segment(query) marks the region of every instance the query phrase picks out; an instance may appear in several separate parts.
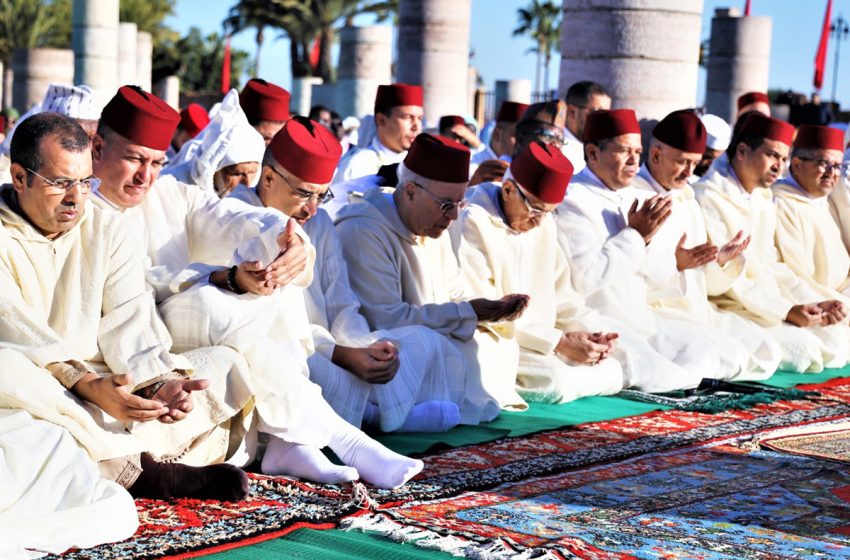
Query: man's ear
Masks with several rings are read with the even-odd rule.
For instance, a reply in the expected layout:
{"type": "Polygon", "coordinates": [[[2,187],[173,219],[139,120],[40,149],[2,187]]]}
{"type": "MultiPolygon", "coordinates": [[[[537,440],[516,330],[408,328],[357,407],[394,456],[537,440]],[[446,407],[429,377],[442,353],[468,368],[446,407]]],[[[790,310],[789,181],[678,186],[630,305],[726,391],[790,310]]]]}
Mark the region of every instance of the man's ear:
{"type": "Polygon", "coordinates": [[[102,157],[102,152],[104,145],[104,141],[103,137],[99,134],[95,134],[91,139],[91,149],[92,157],[93,161],[100,161],[102,157]]]}
{"type": "Polygon", "coordinates": [[[12,163],[10,167],[10,173],[13,187],[16,192],[22,192],[26,186],[28,173],[24,167],[17,163],[12,163]]]}
{"type": "Polygon", "coordinates": [[[656,164],[660,163],[662,149],[658,146],[650,146],[650,152],[649,157],[652,162],[656,164]]]}
{"type": "Polygon", "coordinates": [[[598,146],[594,144],[585,144],[584,149],[585,147],[585,153],[587,161],[597,161],[600,151],[598,146]]]}
{"type": "Polygon", "coordinates": [[[374,114],[374,119],[376,127],[384,127],[386,124],[387,116],[384,114],[379,112],[374,114]]]}

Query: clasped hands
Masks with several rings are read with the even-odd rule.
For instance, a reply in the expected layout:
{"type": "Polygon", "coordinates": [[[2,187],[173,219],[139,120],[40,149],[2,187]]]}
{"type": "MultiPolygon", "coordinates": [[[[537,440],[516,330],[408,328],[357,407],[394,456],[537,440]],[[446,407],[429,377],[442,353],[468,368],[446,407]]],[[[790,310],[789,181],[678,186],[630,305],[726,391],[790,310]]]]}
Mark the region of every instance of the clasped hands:
{"type": "Polygon", "coordinates": [[[795,305],[789,311],[786,317],[786,321],[800,327],[828,326],[843,322],[847,316],[848,311],[845,305],[839,301],[835,300],[828,300],[816,303],[795,305]]]}

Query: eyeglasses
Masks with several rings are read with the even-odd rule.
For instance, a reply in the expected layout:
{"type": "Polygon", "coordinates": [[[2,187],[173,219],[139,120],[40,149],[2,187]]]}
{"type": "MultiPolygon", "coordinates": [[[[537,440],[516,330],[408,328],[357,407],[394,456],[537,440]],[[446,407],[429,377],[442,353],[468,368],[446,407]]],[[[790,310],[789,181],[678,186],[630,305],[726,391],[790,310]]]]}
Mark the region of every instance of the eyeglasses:
{"type": "Polygon", "coordinates": [[[324,193],[313,193],[296,188],[291,185],[284,176],[284,175],[272,166],[269,166],[283,181],[287,186],[299,199],[299,205],[307,205],[314,198],[320,206],[334,199],[334,193],[329,189],[324,193]]]}
{"type": "Polygon", "coordinates": [[[414,182],[411,183],[426,193],[439,205],[440,209],[443,214],[449,214],[452,210],[457,209],[459,211],[466,207],[468,203],[465,199],[458,201],[447,201],[439,198],[419,184],[414,182]]]}
{"type": "Polygon", "coordinates": [[[827,173],[832,174],[839,173],[846,176],[850,170],[850,166],[847,162],[837,163],[832,163],[826,160],[796,156],[803,161],[812,161],[816,163],[817,168],[820,173],[827,173]]]}
{"type": "Polygon", "coordinates": [[[43,180],[51,188],[46,190],[52,194],[64,194],[73,189],[79,183],[82,193],[87,193],[96,188],[100,185],[101,180],[93,176],[83,179],[61,179],[51,180],[28,168],[26,168],[27,171],[43,180]]]}
{"type": "Polygon", "coordinates": [[[515,189],[518,193],[526,206],[527,212],[530,218],[540,218],[550,213],[550,210],[545,210],[532,206],[532,205],[520,186],[520,185],[515,182],[513,182],[516,188],[515,189]]]}

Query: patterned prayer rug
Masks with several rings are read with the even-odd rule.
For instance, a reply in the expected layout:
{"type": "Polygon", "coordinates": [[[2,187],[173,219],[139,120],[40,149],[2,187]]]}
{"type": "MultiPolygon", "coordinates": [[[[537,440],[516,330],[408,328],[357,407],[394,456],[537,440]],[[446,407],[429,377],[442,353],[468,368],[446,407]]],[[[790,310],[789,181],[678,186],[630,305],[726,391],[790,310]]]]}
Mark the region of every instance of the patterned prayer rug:
{"type": "Polygon", "coordinates": [[[310,484],[278,478],[249,474],[251,481],[250,495],[246,500],[237,503],[184,499],[167,501],[155,500],[136,500],[141,526],[134,536],[125,541],[67,553],[49,558],[99,560],[128,559],[136,560],[162,558],[166,557],[173,560],[196,557],[247,545],[282,536],[300,528],[334,528],[343,516],[361,511],[358,506],[368,498],[363,485],[327,486],[310,484]]]}
{"type": "Polygon", "coordinates": [[[759,445],[777,451],[850,463],[850,422],[823,426],[819,425],[793,430],[783,430],[776,434],[770,433],[758,440],[759,445]]]}
{"type": "Polygon", "coordinates": [[[398,540],[478,558],[544,557],[559,558],[850,558],[850,468],[833,462],[750,449],[745,443],[765,431],[850,417],[850,380],[821,389],[824,400],[783,401],[715,414],[669,410],[451,450],[426,458],[426,470],[411,483],[394,492],[370,492],[381,503],[374,514],[343,520],[343,527],[373,531],[398,540]]]}

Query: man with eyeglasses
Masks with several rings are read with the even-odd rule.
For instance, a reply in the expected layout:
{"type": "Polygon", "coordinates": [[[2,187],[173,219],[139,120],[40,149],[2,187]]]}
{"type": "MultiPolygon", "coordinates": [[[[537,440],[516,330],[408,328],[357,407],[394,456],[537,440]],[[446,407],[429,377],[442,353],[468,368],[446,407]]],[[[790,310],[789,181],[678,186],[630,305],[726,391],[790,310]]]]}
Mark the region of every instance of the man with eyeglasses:
{"type": "Polygon", "coordinates": [[[766,328],[782,347],[781,369],[801,372],[820,371],[825,367],[843,367],[848,361],[848,345],[847,308],[833,297],[826,297],[779,260],[775,243],[777,228],[777,213],[770,187],[778,180],[784,171],[795,130],[792,125],[756,112],[745,116],[727,150],[725,159],[717,161],[701,181],[694,185],[695,196],[703,214],[709,240],[716,244],[724,243],[741,232],[750,238],[750,242],[743,252],[743,271],[726,289],[710,292],[712,303],[721,310],[732,311],[766,328]]]}
{"type": "Polygon", "coordinates": [[[635,113],[629,109],[592,112],[587,118],[583,137],[587,167],[573,178],[557,216],[561,242],[570,259],[573,282],[578,292],[584,296],[589,306],[612,320],[611,328],[621,336],[617,347],[624,352],[615,354],[623,366],[627,387],[650,392],[660,392],[695,387],[706,377],[729,377],[738,372],[738,365],[723,358],[721,349],[701,335],[697,329],[685,322],[660,317],[648,304],[648,284],[660,277],[666,280],[675,267],[673,254],[667,255],[668,265],[659,268],[650,260],[650,247],[657,232],[670,215],[672,203],[666,195],[641,193],[632,186],[638,171],[642,147],[640,129],[635,113]]]}
{"type": "Polygon", "coordinates": [[[229,348],[205,348],[182,355],[170,353],[170,340],[145,286],[143,263],[138,244],[118,216],[86,204],[89,191],[99,183],[92,173],[89,139],[82,128],[67,117],[48,112],[32,116],[21,124],[11,146],[13,184],[0,189],[0,218],[3,222],[0,264],[3,316],[0,326],[0,407],[28,409],[33,415],[66,428],[99,464],[101,476],[125,487],[136,497],[167,498],[174,496],[235,500],[246,497],[248,486],[246,475],[228,464],[202,468],[159,462],[153,458],[179,458],[194,464],[209,464],[226,451],[229,425],[251,401],[244,360],[229,348]],[[221,380],[229,379],[234,389],[225,400],[221,380]]]}
{"type": "MultiPolygon", "coordinates": [[[[274,208],[295,219],[304,227],[317,251],[314,279],[305,295],[315,351],[308,359],[310,379],[322,387],[322,395],[339,415],[355,426],[367,426],[385,431],[445,431],[460,423],[459,408],[463,400],[463,376],[456,374],[462,367],[462,358],[443,336],[423,326],[410,326],[387,330],[373,331],[360,311],[360,303],[352,292],[339,238],[332,220],[320,206],[332,198],[329,183],[336,161],[299,149],[298,138],[309,134],[307,129],[316,127],[317,123],[309,121],[291,121],[274,141],[266,155],[262,180],[256,189],[240,187],[231,195],[250,204],[274,208]]],[[[319,137],[330,143],[332,136],[321,132],[319,137]]]]}
{"type": "Polygon", "coordinates": [[[708,240],[702,213],[688,181],[704,153],[710,133],[693,111],[681,110],[670,113],[654,127],[649,149],[649,155],[634,182],[634,187],[647,196],[666,195],[672,203],[670,216],[659,229],[649,245],[649,269],[656,271],[655,280],[649,282],[648,302],[659,316],[691,323],[707,338],[723,349],[726,359],[741,366],[734,378],[743,380],[762,379],[771,376],[778,366],[781,356],[780,346],[765,329],[734,313],[718,311],[708,302],[708,294],[722,291],[742,273],[742,252],[750,241],[741,231],[719,248],[708,240]]]}
{"type": "Polygon", "coordinates": [[[850,256],[842,241],[841,232],[831,216],[827,198],[835,188],[844,188],[843,181],[847,173],[847,164],[843,162],[843,131],[825,126],[801,125],[792,144],[789,176],[779,180],[772,187],[777,216],[776,243],[781,259],[799,276],[818,288],[822,288],[825,296],[841,300],[847,305],[850,294],[850,256]]]}
{"type": "Polygon", "coordinates": [[[520,351],[517,379],[517,392],[526,400],[536,402],[566,402],[585,396],[616,393],[623,388],[623,373],[620,363],[612,355],[619,335],[608,331],[600,317],[585,306],[583,298],[573,290],[568,260],[557,240],[557,227],[551,213],[562,200],[572,174],[572,165],[559,149],[535,141],[513,160],[501,183],[486,183],[475,186],[467,195],[469,203],[460,216],[461,241],[457,250],[461,268],[473,291],[494,299],[516,291],[530,295],[529,307],[513,324],[520,351]]]}
{"type": "Polygon", "coordinates": [[[392,329],[414,325],[426,327],[444,336],[451,344],[437,361],[454,360],[455,348],[464,358],[446,374],[462,379],[464,390],[459,419],[462,424],[475,424],[493,419],[499,414],[500,406],[522,408],[527,405],[515,390],[518,349],[509,325],[502,323],[520,315],[527,303],[527,296],[514,294],[497,299],[473,298],[459,268],[447,230],[466,203],[464,195],[468,180],[469,150],[457,142],[428,134],[418,136],[398,170],[398,186],[391,192],[377,188],[366,192],[362,203],[350,204],[339,212],[336,226],[349,272],[351,285],[371,329],[392,329]]]}
{"type": "Polygon", "coordinates": [[[480,165],[492,160],[510,161],[513,154],[514,148],[516,142],[515,131],[517,123],[528,108],[527,104],[507,100],[502,102],[495,120],[495,125],[489,143],[480,150],[471,155],[470,176],[472,176],[480,165]]]}
{"type": "Polygon", "coordinates": [[[587,117],[590,113],[601,110],[609,110],[611,106],[611,99],[606,89],[600,84],[590,81],[580,81],[570,86],[566,93],[565,98],[567,108],[566,115],[566,124],[564,128],[565,137],[563,151],[573,165],[576,173],[581,172],[585,166],[583,138],[584,130],[587,117]]]}

